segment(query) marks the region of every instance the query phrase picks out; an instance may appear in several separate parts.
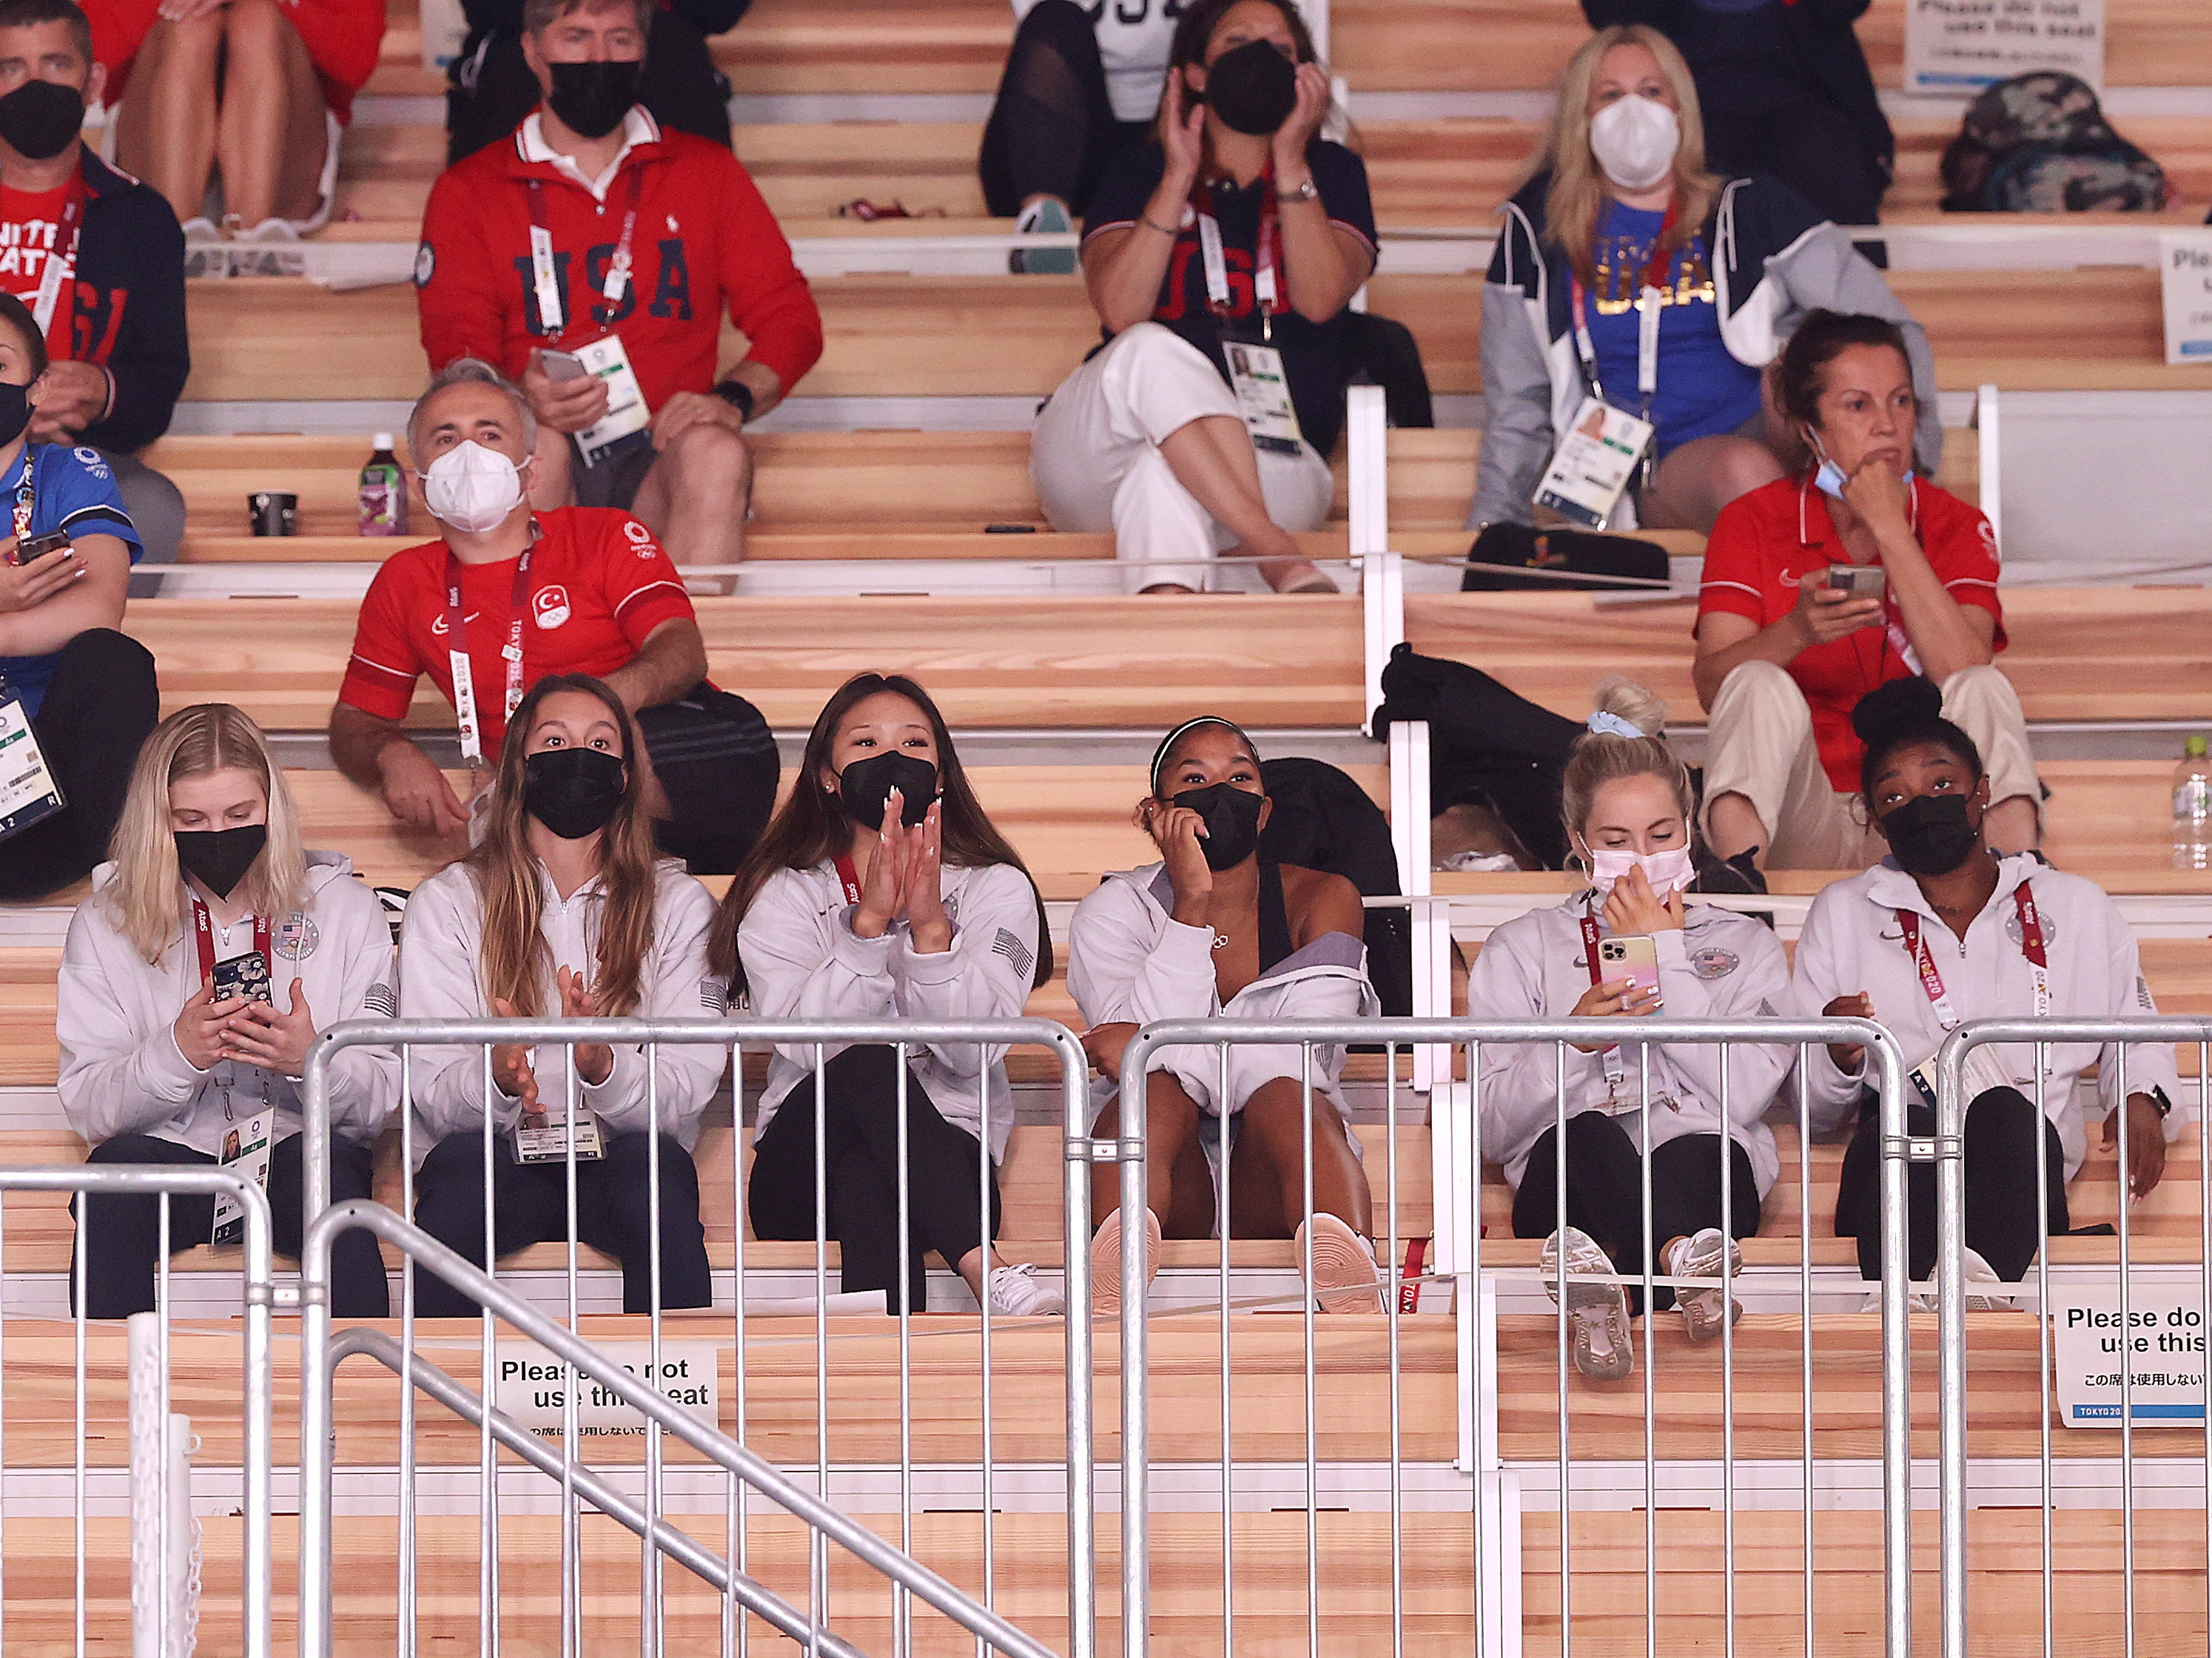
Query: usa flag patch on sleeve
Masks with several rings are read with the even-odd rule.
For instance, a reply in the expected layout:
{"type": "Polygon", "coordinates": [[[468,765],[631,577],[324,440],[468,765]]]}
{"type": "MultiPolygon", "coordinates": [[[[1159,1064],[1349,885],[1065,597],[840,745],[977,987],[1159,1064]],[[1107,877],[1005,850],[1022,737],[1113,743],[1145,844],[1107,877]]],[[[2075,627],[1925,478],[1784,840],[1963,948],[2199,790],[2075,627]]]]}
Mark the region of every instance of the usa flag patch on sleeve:
{"type": "Polygon", "coordinates": [[[374,985],[365,993],[363,999],[365,1011],[370,1014],[389,1018],[397,1017],[398,1010],[396,995],[393,987],[381,984],[374,985]]]}
{"type": "Polygon", "coordinates": [[[1008,961],[1020,978],[1027,979],[1031,975],[1035,963],[1034,954],[1021,938],[1007,929],[1000,928],[997,932],[992,949],[994,953],[1000,956],[1008,961]]]}

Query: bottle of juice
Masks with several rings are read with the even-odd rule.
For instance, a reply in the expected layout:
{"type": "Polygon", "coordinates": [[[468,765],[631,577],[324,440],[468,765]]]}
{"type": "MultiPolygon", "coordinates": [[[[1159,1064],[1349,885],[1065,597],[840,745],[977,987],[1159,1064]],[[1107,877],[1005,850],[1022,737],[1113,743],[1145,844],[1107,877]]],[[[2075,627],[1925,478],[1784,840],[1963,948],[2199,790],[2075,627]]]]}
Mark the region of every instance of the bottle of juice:
{"type": "Polygon", "coordinates": [[[381,432],[374,434],[374,452],[361,473],[359,485],[359,532],[365,536],[404,536],[408,531],[408,488],[405,476],[395,456],[393,434],[381,432]]]}

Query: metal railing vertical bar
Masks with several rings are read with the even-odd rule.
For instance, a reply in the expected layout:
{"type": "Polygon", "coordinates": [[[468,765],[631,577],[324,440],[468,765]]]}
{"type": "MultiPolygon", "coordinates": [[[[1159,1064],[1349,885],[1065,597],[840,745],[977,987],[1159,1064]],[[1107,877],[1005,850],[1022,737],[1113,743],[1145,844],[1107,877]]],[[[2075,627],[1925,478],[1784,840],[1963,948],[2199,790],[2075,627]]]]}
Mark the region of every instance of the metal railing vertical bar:
{"type": "Polygon", "coordinates": [[[1803,1644],[1802,1658],[1816,1658],[1816,1629],[1814,1494],[1816,1479],[1814,1426],[1813,1314],[1811,1114],[1808,1066],[1814,1045],[1799,1043],[1794,1074],[1797,1079],[1797,1134],[1800,1206],[1799,1248],[1799,1296],[1801,1384],[1801,1551],[1803,1644]]]}
{"type": "MultiPolygon", "coordinates": [[[[831,1501],[829,1457],[827,1231],[828,1224],[827,1145],[826,1121],[829,1104],[826,1047],[819,1042],[814,1044],[815,1107],[813,1173],[815,1190],[815,1367],[817,1495],[825,1504],[831,1501]]],[[[818,1533],[810,1537],[808,1558],[810,1629],[808,1648],[810,1658],[818,1658],[817,1632],[826,1625],[829,1615],[828,1562],[818,1533]]]]}
{"type": "Polygon", "coordinates": [[[1404,1658],[1405,1606],[1401,1355],[1400,1321],[1403,1295],[1402,1265],[1405,1259],[1399,1228],[1400,1187],[1396,1046],[1384,1046],[1386,1187],[1385,1192],[1387,1238],[1383,1270],[1379,1275],[1387,1326],[1389,1434],[1389,1471],[1392,1658],[1404,1658]]]}
{"type": "Polygon", "coordinates": [[[171,1328],[173,1312],[170,1278],[173,1213],[171,1195],[164,1190],[157,1200],[155,1289],[157,1385],[157,1451],[155,1458],[156,1589],[155,1594],[155,1651],[163,1658],[170,1658],[172,1600],[170,1582],[172,1443],[171,1417],[171,1328]]]}
{"type": "MultiPolygon", "coordinates": [[[[6,1287],[10,1276],[4,1268],[7,1259],[7,1190],[0,1187],[0,1387],[3,1387],[7,1371],[7,1327],[6,1287]]],[[[4,1491],[0,1491],[0,1652],[6,1651],[8,1631],[9,1577],[6,1567],[6,1506],[4,1491]]],[[[0,1408],[0,1473],[7,1467],[7,1418],[9,1412],[0,1408]]]]}
{"type": "Polygon", "coordinates": [[[1571,1550],[1572,1495],[1570,1442],[1571,1428],[1568,1385],[1570,1334],[1565,1225],[1567,1212],[1567,1121],[1565,1047],[1554,1047],[1553,1239],[1556,1244],[1552,1288],[1555,1303],[1557,1388],[1559,1525],[1559,1606],[1560,1658],[1571,1658],[1573,1645],[1571,1550]]]}
{"type": "MultiPolygon", "coordinates": [[[[908,1053],[905,1042],[896,1045],[897,1219],[899,1430],[901,1548],[913,1553],[913,1454],[911,1414],[911,1161],[909,1146],[908,1053]]],[[[892,1584],[894,1651],[902,1658],[911,1651],[911,1606],[902,1587],[892,1584]]]]}
{"type": "MultiPolygon", "coordinates": [[[[1218,1180],[1216,1204],[1216,1230],[1218,1241],[1219,1370],[1222,1487],[1222,1610],[1224,1658],[1234,1654],[1234,1542],[1233,1503],[1235,1455],[1233,1450],[1232,1324],[1233,1309],[1231,1215],[1231,1162],[1234,1139],[1224,1124],[1219,1141],[1218,1180]]],[[[1218,1050],[1218,1084],[1215,1099],[1225,1102],[1231,1098],[1230,1051],[1225,1045],[1218,1050]]]]}
{"type": "MultiPolygon", "coordinates": [[[[1637,1049],[1638,1062],[1639,1254],[1643,1275],[1642,1331],[1644,1358],[1642,1388],[1644,1563],[1644,1658],[1657,1658],[1658,1585],[1656,1399],[1658,1361],[1652,1166],[1650,1048],[1644,1045],[1637,1049]]],[[[1559,1165],[1564,1173],[1567,1160],[1564,1133],[1559,1149],[1559,1165]]],[[[1563,1206],[1555,1224],[1564,1231],[1568,1221],[1563,1206]]],[[[1564,1092],[1558,1105],[1565,1111],[1564,1092]]]]}
{"type": "MultiPolygon", "coordinates": [[[[87,1642],[87,1541],[86,1521],[87,1489],[87,1412],[86,1409],[88,1257],[90,1252],[88,1237],[93,1229],[88,1224],[85,1236],[79,1236],[73,1260],[74,1293],[72,1313],[73,1347],[73,1448],[74,1650],[77,1658],[85,1658],[87,1642]]],[[[89,1222],[94,1208],[88,1197],[79,1199],[80,1212],[89,1222]]]]}
{"type": "MultiPolygon", "coordinates": [[[[750,1203],[745,1161],[744,1071],[743,1043],[730,1042],[732,1114],[731,1164],[733,1192],[738,1194],[733,1236],[732,1336],[735,1365],[732,1410],[734,1441],[742,1448],[748,1444],[749,1400],[745,1299],[746,1272],[745,1248],[750,1203]]],[[[740,1576],[747,1571],[750,1558],[745,1486],[733,1471],[725,1476],[726,1557],[740,1576]]],[[[731,1597],[724,1598],[720,1623],[721,1658],[750,1658],[750,1619],[731,1597]]]]}
{"type": "MultiPolygon", "coordinates": [[[[397,1636],[398,1658],[416,1658],[419,1639],[417,1575],[419,1531],[417,1523],[416,1414],[415,1390],[402,1379],[399,1388],[398,1507],[398,1557],[397,1564],[399,1601],[397,1636]]],[[[400,1069],[401,1095],[398,1108],[403,1214],[411,1218],[415,1212],[414,1104],[412,1067],[403,1060],[400,1069]]],[[[410,1353],[416,1349],[416,1309],[414,1273],[403,1269],[400,1274],[400,1344],[410,1353]]]]}
{"type": "MultiPolygon", "coordinates": [[[[647,1196],[649,1285],[648,1321],[648,1374],[665,1392],[667,1380],[663,1353],[663,1269],[661,1171],[661,1122],[657,1044],[645,1048],[647,1109],[647,1196]]],[[[664,1640],[664,1588],[659,1549],[641,1544],[641,1658],[660,1658],[664,1640]]],[[[657,1422],[646,1424],[646,1487],[647,1517],[657,1525],[663,1512],[662,1430],[657,1422]]]]}
{"type": "MultiPolygon", "coordinates": [[[[1481,1044],[1474,1040],[1467,1044],[1468,1154],[1459,1173],[1466,1199],[1454,1224],[1467,1254],[1467,1274],[1454,1288],[1459,1297],[1459,1313],[1473,1337],[1462,1341],[1461,1351],[1474,1355],[1461,1382],[1470,1418],[1468,1442],[1472,1605],[1475,1655],[1480,1658],[1486,1653],[1489,1633],[1486,1621],[1486,1558],[1485,1541],[1486,1482],[1490,1477],[1487,1437],[1485,1432],[1484,1404],[1486,1378],[1480,1374],[1483,1360],[1488,1356],[1483,1338],[1485,1303],[1481,1179],[1481,1044]]],[[[1450,1050],[1444,1054],[1444,1076],[1451,1077],[1450,1050]]]]}
{"type": "MultiPolygon", "coordinates": [[[[2054,1553],[2051,1401],[2054,1357],[2051,1332],[2048,1221],[2046,1210],[2044,1228],[2046,1236],[2036,1253],[2038,1283],[2038,1379],[2039,1519],[2042,1658],[2055,1658],[2056,1577],[2054,1553]]],[[[2049,1134],[2039,1131],[2035,1137],[2035,1181],[2038,1204],[2047,1204],[2049,1174],[2049,1134]]],[[[2049,1121],[2047,1049],[2040,1043],[2036,1048],[2036,1109],[2039,1126],[2049,1121]]],[[[1963,1239],[1963,1195],[1959,1204],[1963,1239]]],[[[1960,1160],[1962,1194],[1963,1156],[1960,1160]]]]}
{"type": "MultiPolygon", "coordinates": [[[[2212,1564],[2212,1155],[2208,1155],[2208,1128],[2212,1128],[2212,1042],[2199,1041],[2197,1044],[2198,1108],[2197,1111],[2199,1235],[2199,1306],[2207,1316],[2202,1348],[2203,1406],[2204,1419],[2204,1452],[2200,1463],[2203,1481],[2203,1498],[2205,1515],[2205,1558],[2212,1564]]],[[[2204,1574],[2208,1647],[2212,1647],[2212,1568],[2204,1574]]]]}
{"type": "MultiPolygon", "coordinates": [[[[1300,1261],[1303,1356],[1303,1388],[1305,1501],[1306,1607],[1309,1658],[1320,1658],[1321,1643],[1319,1588],[1320,1564],[1318,1507],[1319,1460],[1316,1367],[1316,1300],[1315,1295],[1315,1250],[1316,1175],[1313,1139],[1315,1118],[1311,1042],[1300,1043],[1302,1220],[1297,1233],[1304,1241],[1300,1261]]],[[[1226,1139],[1231,1125],[1224,1120],[1222,1130],[1226,1139]]]]}
{"type": "MultiPolygon", "coordinates": [[[[562,1572],[561,1588],[561,1630],[562,1658],[578,1658],[580,1637],[582,1560],[580,1515],[574,1482],[577,1463],[579,1380],[571,1372],[561,1388],[562,1430],[561,1542],[562,1572]]],[[[570,1333],[580,1335],[579,1297],[578,1181],[576,1132],[579,1102],[576,1050],[573,1042],[563,1044],[564,1075],[563,1191],[565,1228],[566,1315],[570,1333]]],[[[496,1242],[488,1242],[487,1259],[495,1254],[496,1242]]]]}
{"type": "MultiPolygon", "coordinates": [[[[1142,1220],[1148,1209],[1146,1122],[1143,1098],[1133,1108],[1125,1094],[1119,1121],[1121,1286],[1120,1327],[1121,1398],[1121,1633],[1124,1658],[1147,1658],[1150,1619],[1149,1547],[1149,1327],[1146,1314],[1148,1228],[1142,1220]]],[[[1125,1049],[1120,1075],[1146,1079],[1150,1071],[1146,1031],[1140,1029],[1125,1049]]]]}
{"type": "MultiPolygon", "coordinates": [[[[981,1254],[979,1266],[979,1326],[981,1400],[981,1528],[982,1549],[982,1599],[984,1606],[995,1609],[995,1461],[993,1319],[988,1287],[994,1243],[991,1219],[992,1173],[988,1077],[979,1067],[976,1081],[978,1119],[977,1193],[981,1254]]],[[[984,1643],[978,1637],[975,1658],[986,1658],[984,1643]]]]}
{"type": "MultiPolygon", "coordinates": [[[[479,1658],[496,1658],[501,1640],[499,1528],[496,1452],[488,1416],[479,1433],[479,1658]]],[[[495,1145],[493,1103],[497,1097],[494,1078],[494,1049],[488,1043],[483,1049],[483,1098],[485,1102],[481,1134],[483,1255],[487,1277],[497,1280],[495,1172],[495,1145]]],[[[482,1396],[488,1400],[495,1397],[495,1331],[493,1314],[489,1303],[479,1306],[478,1331],[482,1396]]]]}
{"type": "Polygon", "coordinates": [[[2133,1321],[2131,1316],[2130,1226],[2131,1210],[2129,1063],[2129,1050],[2124,1046],[2118,1050],[2119,1084],[2116,1091],[2120,1153],[2118,1199],[2118,1278],[2122,1347],[2119,1371],[2121,1380],[2122,1598],[2124,1658],[2136,1658],[2137,1645],[2137,1612],[2136,1587],[2136,1524],[2135,1509],[2133,1377],[2135,1373],[2133,1321]]]}
{"type": "Polygon", "coordinates": [[[1737,1626],[1735,1347],[1734,1286],[1729,1266],[1735,1246],[1734,1199],[1735,1121],[1732,1108],[1731,1044],[1724,1042],[1720,1046],[1720,1114],[1722,1127],[1718,1146],[1723,1251],[1721,1261],[1723,1501],[1724,1611],[1723,1644],[1724,1658],[1735,1658],[1737,1626]]]}

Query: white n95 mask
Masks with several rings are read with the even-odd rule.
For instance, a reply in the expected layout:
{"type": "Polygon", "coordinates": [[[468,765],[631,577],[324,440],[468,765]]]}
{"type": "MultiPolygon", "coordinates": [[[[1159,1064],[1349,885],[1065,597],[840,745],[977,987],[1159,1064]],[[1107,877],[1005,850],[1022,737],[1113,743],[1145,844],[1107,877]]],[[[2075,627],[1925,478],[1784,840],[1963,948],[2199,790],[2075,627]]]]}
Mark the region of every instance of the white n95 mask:
{"type": "Polygon", "coordinates": [[[465,440],[437,457],[422,474],[424,495],[429,512],[442,523],[467,532],[483,532],[498,526],[523,499],[524,490],[518,467],[511,459],[472,440],[465,440]]]}
{"type": "Polygon", "coordinates": [[[1687,889],[1696,873],[1690,852],[1683,848],[1672,848],[1645,856],[1624,850],[1591,848],[1589,853],[1592,884],[1601,894],[1609,896],[1616,884],[1632,868],[1641,867],[1655,896],[1663,901],[1673,892],[1687,889]]]}
{"type": "Polygon", "coordinates": [[[1651,189],[1668,175],[1680,145],[1680,125],[1674,112],[1661,102],[1633,94],[1616,100],[1601,109],[1590,121],[1589,141],[1592,153],[1613,183],[1629,191],[1651,189]]]}

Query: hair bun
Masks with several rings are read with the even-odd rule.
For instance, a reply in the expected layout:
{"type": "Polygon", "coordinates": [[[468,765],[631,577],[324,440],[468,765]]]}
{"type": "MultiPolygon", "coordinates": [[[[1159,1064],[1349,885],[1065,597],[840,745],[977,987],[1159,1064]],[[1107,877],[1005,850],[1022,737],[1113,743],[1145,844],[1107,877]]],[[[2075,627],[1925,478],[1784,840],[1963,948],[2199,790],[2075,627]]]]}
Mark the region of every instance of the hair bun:
{"type": "Polygon", "coordinates": [[[1622,675],[1615,674],[1602,680],[1593,692],[1592,707],[1593,714],[1611,715],[1634,726],[1644,738],[1655,738],[1663,733],[1668,707],[1665,701],[1649,689],[1622,675]]]}
{"type": "Polygon", "coordinates": [[[1890,732],[1939,720],[1942,718],[1942,690],[1927,677],[1917,675],[1887,681],[1861,698],[1851,711],[1851,725],[1861,742],[1871,749],[1890,732]]]}

